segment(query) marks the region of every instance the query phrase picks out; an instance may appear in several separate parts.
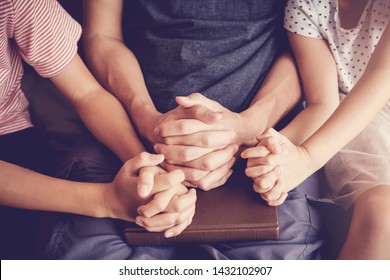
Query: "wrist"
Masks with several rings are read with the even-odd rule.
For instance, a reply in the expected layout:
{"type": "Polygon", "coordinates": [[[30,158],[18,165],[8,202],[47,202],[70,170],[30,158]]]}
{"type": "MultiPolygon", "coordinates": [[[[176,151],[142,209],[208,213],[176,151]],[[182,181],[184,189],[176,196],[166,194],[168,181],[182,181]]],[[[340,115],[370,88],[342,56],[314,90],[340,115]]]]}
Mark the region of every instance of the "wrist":
{"type": "Polygon", "coordinates": [[[237,138],[240,146],[246,146],[251,147],[257,144],[256,136],[261,134],[266,128],[261,120],[263,120],[263,113],[259,114],[260,110],[254,115],[251,107],[239,114],[239,122],[237,126],[237,138]]]}
{"type": "Polygon", "coordinates": [[[318,165],[313,159],[309,151],[305,145],[303,144],[298,146],[297,147],[298,151],[300,155],[299,161],[302,162],[304,166],[303,170],[304,170],[308,173],[304,175],[307,177],[308,177],[320,168],[321,166],[318,165]]]}
{"type": "MultiPolygon", "coordinates": [[[[136,210],[135,201],[130,197],[126,197],[125,201],[121,201],[121,194],[116,191],[115,180],[111,183],[101,184],[100,195],[100,201],[96,206],[95,217],[102,218],[108,218],[119,219],[134,222],[137,215],[136,210]]],[[[129,185],[135,184],[133,180],[130,180],[129,185]]]]}
{"type": "Polygon", "coordinates": [[[132,110],[132,120],[138,132],[142,139],[146,141],[153,146],[156,142],[156,138],[154,130],[158,124],[158,118],[161,114],[152,106],[145,104],[140,104],[132,110]]]}
{"type": "Polygon", "coordinates": [[[108,192],[112,187],[112,183],[108,183],[104,184],[98,184],[96,187],[97,200],[94,207],[94,214],[93,216],[97,218],[113,218],[114,216],[113,210],[109,207],[109,203],[108,192]]]}

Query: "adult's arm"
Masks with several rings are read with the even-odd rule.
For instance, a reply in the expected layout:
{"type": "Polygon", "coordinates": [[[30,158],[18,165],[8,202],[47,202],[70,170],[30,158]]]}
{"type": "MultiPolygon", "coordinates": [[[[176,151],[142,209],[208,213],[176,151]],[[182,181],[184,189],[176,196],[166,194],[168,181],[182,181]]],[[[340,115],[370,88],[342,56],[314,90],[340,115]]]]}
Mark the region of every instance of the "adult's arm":
{"type": "Polygon", "coordinates": [[[191,108],[198,105],[202,105],[222,114],[222,118],[216,123],[220,130],[203,129],[204,124],[195,122],[191,120],[181,120],[164,123],[158,126],[159,138],[163,144],[156,145],[158,150],[168,158],[174,157],[179,152],[185,155],[190,154],[193,160],[187,161],[176,156],[176,160],[171,160],[167,166],[168,171],[184,165],[199,170],[212,170],[222,173],[219,180],[203,182],[209,177],[201,178],[199,186],[203,189],[208,189],[219,186],[224,183],[231,174],[231,167],[235,161],[234,157],[238,146],[253,146],[257,143],[256,136],[260,134],[269,126],[273,126],[296,105],[302,95],[297,70],[291,54],[285,53],[277,60],[273,66],[249,108],[241,113],[235,113],[230,111],[214,101],[209,99],[198,93],[185,97],[176,98],[177,103],[186,108],[191,108]],[[201,154],[201,149],[193,150],[189,153],[184,153],[190,146],[206,148],[213,144],[217,145],[229,138],[229,146],[224,150],[211,152],[205,155],[201,154]],[[226,165],[219,160],[221,151],[225,153],[228,160],[226,165]],[[193,133],[188,134],[187,127],[192,127],[193,133]],[[234,151],[229,152],[229,147],[234,151]],[[228,136],[226,132],[231,132],[228,136]]]}
{"type": "MultiPolygon", "coordinates": [[[[126,109],[141,137],[153,146],[159,141],[155,129],[159,124],[181,119],[195,119],[204,124],[209,124],[208,129],[218,130],[218,125],[214,125],[216,121],[220,119],[221,115],[198,105],[187,109],[180,106],[164,114],[157,111],[149,95],[138,61],[130,49],[123,42],[121,21],[122,17],[123,1],[119,0],[100,0],[92,1],[84,0],[85,10],[84,35],[86,56],[93,73],[106,88],[117,97],[126,109]]],[[[213,173],[212,181],[224,181],[229,170],[228,165],[235,147],[229,146],[228,150],[216,151],[214,158],[218,157],[218,165],[224,164],[224,168],[213,173]]],[[[208,147],[207,150],[201,149],[194,149],[190,145],[181,155],[193,154],[197,157],[225,147],[230,143],[231,137],[225,137],[218,147],[208,147]]],[[[199,179],[208,176],[209,171],[205,172],[201,170],[183,168],[187,179],[199,179]]],[[[225,135],[229,136],[230,132],[224,131],[225,135]]],[[[167,158],[172,158],[168,153],[167,158]]]]}
{"type": "MultiPolygon", "coordinates": [[[[256,136],[262,134],[266,128],[275,126],[297,103],[300,99],[301,95],[301,88],[297,70],[294,59],[290,53],[284,53],[275,62],[248,109],[239,113],[234,113],[223,107],[218,103],[207,98],[200,94],[193,94],[187,97],[178,97],[177,102],[182,106],[188,108],[192,106],[201,105],[205,106],[215,111],[222,113],[222,117],[217,124],[224,130],[234,131],[231,143],[240,146],[253,146],[257,143],[256,136]]],[[[199,127],[202,137],[195,133],[187,137],[185,141],[176,137],[181,128],[191,125],[194,131],[196,125],[189,120],[179,121],[163,124],[158,127],[163,142],[172,145],[174,144],[204,146],[204,142],[220,143],[220,138],[227,136],[213,130],[203,131],[200,124],[199,127]]],[[[171,153],[175,152],[173,146],[171,153]]]]}
{"type": "Polygon", "coordinates": [[[279,57],[275,62],[249,108],[241,113],[243,120],[243,124],[248,123],[251,125],[244,130],[240,145],[252,146],[257,143],[255,137],[260,134],[263,133],[266,128],[275,126],[300,100],[302,91],[298,72],[293,56],[290,52],[286,52],[279,57]]]}
{"type": "Polygon", "coordinates": [[[85,52],[87,61],[93,74],[104,86],[107,89],[119,99],[132,119],[142,136],[152,142],[154,138],[153,130],[156,123],[156,119],[159,114],[154,106],[147,90],[141,69],[136,58],[132,52],[123,42],[122,29],[122,20],[123,0],[84,0],[84,33],[83,38],[85,45],[85,52]]]}
{"type": "Polygon", "coordinates": [[[125,161],[135,156],[145,150],[133,128],[131,123],[124,109],[118,100],[101,87],[88,70],[79,56],[76,54],[69,64],[58,74],[50,78],[55,85],[72,104],[81,118],[88,128],[100,141],[106,145],[120,158],[125,161]]]}

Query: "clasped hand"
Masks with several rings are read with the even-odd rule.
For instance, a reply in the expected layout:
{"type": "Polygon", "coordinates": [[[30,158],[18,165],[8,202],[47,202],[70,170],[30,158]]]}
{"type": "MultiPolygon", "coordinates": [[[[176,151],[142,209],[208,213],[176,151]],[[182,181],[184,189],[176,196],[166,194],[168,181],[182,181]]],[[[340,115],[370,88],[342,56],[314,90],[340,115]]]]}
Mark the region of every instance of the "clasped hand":
{"type": "Polygon", "coordinates": [[[303,180],[307,178],[310,173],[309,165],[310,159],[308,154],[302,146],[297,146],[292,143],[284,136],[273,129],[269,128],[261,135],[257,137],[258,143],[256,147],[249,148],[242,152],[241,156],[248,159],[247,166],[245,172],[247,176],[253,178],[253,189],[271,206],[276,206],[282,204],[286,199],[289,192],[300,184],[303,180]]]}
{"type": "Polygon", "coordinates": [[[157,166],[165,159],[163,155],[155,155],[144,152],[125,163],[109,187],[105,187],[103,197],[105,207],[109,217],[122,219],[135,222],[149,231],[157,232],[164,231],[165,237],[171,237],[180,234],[192,221],[195,211],[196,193],[194,189],[188,190],[182,183],[184,179],[184,174],[179,170],[167,172],[157,166]]]}
{"type": "Polygon", "coordinates": [[[209,99],[197,92],[186,97],[177,97],[176,100],[179,106],[171,111],[161,116],[162,119],[154,129],[155,137],[155,143],[154,148],[155,152],[163,154],[166,157],[163,166],[166,170],[171,171],[179,169],[183,171],[185,175],[185,185],[197,187],[203,190],[208,190],[223,185],[233,172],[231,168],[235,162],[235,155],[238,150],[238,146],[235,142],[236,138],[236,133],[233,128],[238,115],[231,112],[216,102],[209,99]]]}

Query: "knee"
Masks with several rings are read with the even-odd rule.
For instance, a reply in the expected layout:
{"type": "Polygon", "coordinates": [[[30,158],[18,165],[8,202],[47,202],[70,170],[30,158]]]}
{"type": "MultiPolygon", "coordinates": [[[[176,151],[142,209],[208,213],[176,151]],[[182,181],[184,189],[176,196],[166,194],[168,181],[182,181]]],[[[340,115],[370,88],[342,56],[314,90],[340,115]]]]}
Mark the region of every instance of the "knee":
{"type": "Polygon", "coordinates": [[[379,236],[390,236],[390,186],[378,186],[367,191],[359,197],[355,203],[353,215],[359,225],[359,230],[360,228],[362,234],[373,234],[378,237],[379,236]]]}

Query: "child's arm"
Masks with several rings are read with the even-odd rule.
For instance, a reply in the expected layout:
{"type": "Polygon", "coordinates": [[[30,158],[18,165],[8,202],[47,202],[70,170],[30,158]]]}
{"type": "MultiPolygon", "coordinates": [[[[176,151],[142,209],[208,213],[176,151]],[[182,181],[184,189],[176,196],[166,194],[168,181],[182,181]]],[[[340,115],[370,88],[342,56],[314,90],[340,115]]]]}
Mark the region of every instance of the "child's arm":
{"type": "Polygon", "coordinates": [[[378,45],[371,58],[363,75],[356,85],[329,119],[321,128],[321,129],[301,145],[307,150],[310,157],[312,169],[313,172],[322,166],[339,150],[356,136],[359,132],[363,130],[390,98],[390,25],[388,25],[378,44],[378,45]]]}
{"type": "MultiPolygon", "coordinates": [[[[390,81],[389,77],[390,69],[390,26],[388,26],[378,44],[362,77],[356,85],[324,125],[300,146],[295,145],[282,135],[272,130],[266,131],[267,137],[263,138],[259,144],[266,147],[278,144],[287,152],[288,156],[273,163],[274,166],[279,164],[282,171],[276,174],[275,168],[269,173],[256,174],[258,179],[259,189],[264,190],[261,195],[270,201],[269,204],[276,205],[284,202],[277,199],[282,197],[283,193],[287,192],[298,185],[305,179],[321,167],[335,154],[361,131],[362,131],[375,116],[378,112],[390,99],[390,81]],[[277,201],[276,204],[271,201],[277,201]]],[[[264,156],[266,157],[254,159],[258,165],[266,165],[269,160],[269,156],[264,156]]],[[[256,154],[254,150],[247,151],[242,155],[249,158],[256,154]]]]}
{"type": "Polygon", "coordinates": [[[306,37],[289,32],[289,40],[296,58],[302,81],[306,105],[304,110],[298,114],[292,122],[280,132],[296,145],[298,145],[302,143],[316,131],[328,118],[333,112],[339,104],[337,71],[336,64],[325,40],[306,37]]]}
{"type": "MultiPolygon", "coordinates": [[[[280,132],[292,142],[298,145],[302,143],[316,131],[327,119],[333,112],[339,103],[336,64],[325,40],[306,37],[289,32],[289,38],[301,74],[306,104],[305,109],[297,115],[293,121],[280,132]]],[[[267,195],[274,186],[276,178],[281,178],[281,169],[276,167],[284,157],[272,148],[279,145],[273,145],[272,141],[262,142],[257,147],[248,149],[241,154],[245,158],[249,158],[246,173],[250,177],[254,179],[254,188],[256,192],[260,193],[265,200],[273,201],[278,199],[271,195],[267,195]],[[260,145],[267,142],[267,147],[260,145]],[[264,173],[269,175],[263,178],[264,173]]],[[[263,137],[269,137],[268,133],[263,133],[263,137]]],[[[280,180],[276,182],[281,187],[280,180]]],[[[283,195],[284,200],[287,195],[283,195]]]]}
{"type": "Polygon", "coordinates": [[[42,175],[0,160],[0,205],[38,210],[72,213],[96,217],[108,217],[132,221],[141,221],[149,231],[166,231],[167,237],[171,231],[175,235],[179,234],[190,222],[194,212],[196,196],[194,190],[188,191],[181,183],[184,179],[184,174],[180,171],[155,175],[152,193],[146,197],[140,197],[137,193],[137,178],[138,169],[146,166],[150,166],[161,163],[164,157],[143,153],[125,163],[112,183],[85,183],[62,180],[42,175]]]}

